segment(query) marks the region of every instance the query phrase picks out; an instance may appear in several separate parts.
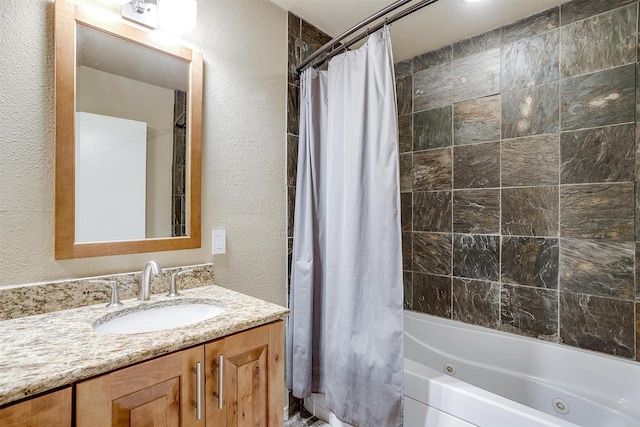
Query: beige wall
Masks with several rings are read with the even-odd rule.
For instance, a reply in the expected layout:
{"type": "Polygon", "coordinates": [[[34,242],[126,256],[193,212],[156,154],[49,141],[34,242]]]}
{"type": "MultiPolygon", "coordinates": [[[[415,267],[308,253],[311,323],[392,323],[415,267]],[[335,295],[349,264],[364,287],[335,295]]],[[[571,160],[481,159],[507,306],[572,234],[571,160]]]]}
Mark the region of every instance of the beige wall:
{"type": "Polygon", "coordinates": [[[154,259],[165,267],[214,261],[217,284],[278,303],[285,303],[285,255],[283,247],[285,232],[284,158],[286,95],[286,13],[266,0],[223,0],[198,2],[198,29],[182,37],[185,43],[203,52],[205,63],[204,83],[202,201],[203,249],[58,261],[54,261],[54,134],[53,3],[45,0],[0,0],[2,11],[0,30],[0,57],[4,58],[0,68],[0,286],[20,283],[140,270],[147,260],[154,259]],[[210,256],[211,241],[210,230],[218,227],[227,229],[227,255],[210,256]]]}

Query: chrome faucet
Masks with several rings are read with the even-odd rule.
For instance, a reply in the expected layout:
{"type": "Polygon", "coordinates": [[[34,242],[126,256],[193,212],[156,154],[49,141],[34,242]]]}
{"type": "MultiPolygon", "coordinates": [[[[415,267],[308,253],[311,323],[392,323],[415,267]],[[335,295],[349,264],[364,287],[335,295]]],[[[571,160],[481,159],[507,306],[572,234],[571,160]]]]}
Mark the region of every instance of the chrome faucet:
{"type": "Polygon", "coordinates": [[[150,296],[150,277],[151,273],[156,274],[160,274],[162,271],[157,262],[152,260],[148,261],[141,273],[138,291],[137,300],[149,300],[150,296]]]}

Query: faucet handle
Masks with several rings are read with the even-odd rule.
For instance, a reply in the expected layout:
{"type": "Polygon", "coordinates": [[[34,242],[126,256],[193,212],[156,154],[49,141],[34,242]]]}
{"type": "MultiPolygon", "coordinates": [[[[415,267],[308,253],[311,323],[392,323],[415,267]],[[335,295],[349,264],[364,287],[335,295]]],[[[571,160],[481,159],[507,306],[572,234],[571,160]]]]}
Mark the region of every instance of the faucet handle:
{"type": "Polygon", "coordinates": [[[187,273],[189,273],[193,272],[193,269],[186,269],[188,270],[184,270],[177,272],[171,274],[170,289],[168,294],[166,295],[169,297],[173,297],[180,296],[181,294],[177,292],[177,288],[176,281],[177,277],[187,273]]]}
{"type": "Polygon", "coordinates": [[[114,308],[119,307],[124,305],[120,302],[118,289],[116,280],[89,280],[88,283],[93,283],[109,285],[112,291],[111,294],[111,298],[110,302],[106,306],[106,308],[114,308]]]}

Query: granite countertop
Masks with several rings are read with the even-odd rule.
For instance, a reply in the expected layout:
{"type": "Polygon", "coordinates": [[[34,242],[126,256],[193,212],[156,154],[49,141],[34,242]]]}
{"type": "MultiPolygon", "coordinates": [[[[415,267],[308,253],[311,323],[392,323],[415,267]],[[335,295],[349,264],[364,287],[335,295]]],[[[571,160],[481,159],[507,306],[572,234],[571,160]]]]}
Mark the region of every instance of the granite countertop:
{"type": "Polygon", "coordinates": [[[213,285],[179,291],[183,296],[172,298],[153,294],[150,301],[124,300],[124,306],[116,309],[107,309],[104,304],[100,304],[8,320],[0,321],[0,405],[44,392],[158,356],[190,347],[283,318],[288,314],[287,308],[213,285]],[[96,320],[117,310],[127,309],[138,305],[178,299],[179,298],[199,298],[215,300],[224,306],[225,310],[215,318],[195,324],[169,330],[135,334],[99,334],[94,331],[92,325],[96,320]]]}

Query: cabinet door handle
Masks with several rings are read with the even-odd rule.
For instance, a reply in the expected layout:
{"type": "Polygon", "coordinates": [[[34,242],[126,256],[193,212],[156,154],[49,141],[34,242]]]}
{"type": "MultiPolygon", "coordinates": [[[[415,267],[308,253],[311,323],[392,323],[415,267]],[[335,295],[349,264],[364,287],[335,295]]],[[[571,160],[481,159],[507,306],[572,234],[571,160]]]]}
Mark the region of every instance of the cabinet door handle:
{"type": "Polygon", "coordinates": [[[196,376],[196,401],[191,403],[196,409],[196,419],[201,421],[202,415],[202,398],[201,394],[202,380],[202,370],[200,362],[196,362],[196,367],[192,371],[196,376]]]}
{"type": "Polygon", "coordinates": [[[223,407],[223,367],[224,359],[223,355],[219,355],[218,362],[218,409],[222,409],[223,407]]]}

